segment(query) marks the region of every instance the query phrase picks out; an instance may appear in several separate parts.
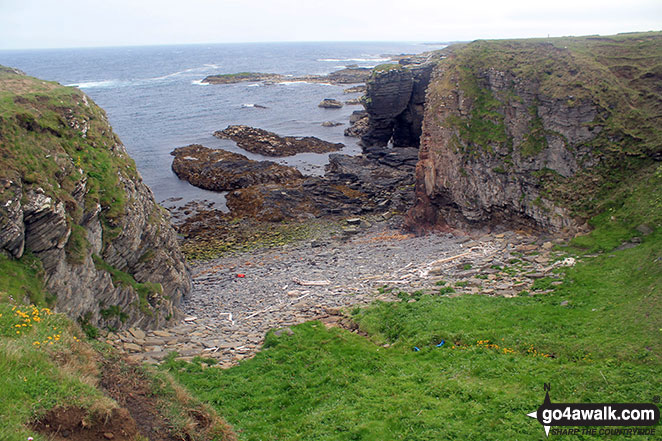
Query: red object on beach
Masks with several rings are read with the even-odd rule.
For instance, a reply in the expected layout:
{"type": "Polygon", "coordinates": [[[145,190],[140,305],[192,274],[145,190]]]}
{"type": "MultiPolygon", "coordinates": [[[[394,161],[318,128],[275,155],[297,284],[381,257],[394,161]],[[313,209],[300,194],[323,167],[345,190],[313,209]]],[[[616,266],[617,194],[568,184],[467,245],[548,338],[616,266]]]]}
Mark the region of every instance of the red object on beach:
{"type": "Polygon", "coordinates": [[[237,273],[237,278],[245,278],[245,274],[239,273],[238,275],[237,273]]]}

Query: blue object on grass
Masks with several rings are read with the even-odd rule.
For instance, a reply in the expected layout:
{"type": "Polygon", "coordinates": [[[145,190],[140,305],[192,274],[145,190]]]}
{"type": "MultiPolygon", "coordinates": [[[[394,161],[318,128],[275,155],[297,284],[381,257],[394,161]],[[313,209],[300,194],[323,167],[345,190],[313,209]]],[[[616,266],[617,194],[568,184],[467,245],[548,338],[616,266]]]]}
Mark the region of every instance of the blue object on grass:
{"type": "Polygon", "coordinates": [[[415,346],[413,349],[416,353],[417,352],[421,350],[419,348],[415,346]]]}
{"type": "Polygon", "coordinates": [[[437,347],[441,347],[445,344],[445,340],[443,340],[437,345],[435,346],[437,347]]]}

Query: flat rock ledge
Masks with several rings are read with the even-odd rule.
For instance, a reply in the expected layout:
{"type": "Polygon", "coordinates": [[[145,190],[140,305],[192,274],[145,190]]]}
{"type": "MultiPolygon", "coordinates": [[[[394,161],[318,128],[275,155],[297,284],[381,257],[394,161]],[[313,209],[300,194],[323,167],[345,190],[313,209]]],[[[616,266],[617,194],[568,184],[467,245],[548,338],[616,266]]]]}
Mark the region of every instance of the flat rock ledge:
{"type": "Polygon", "coordinates": [[[327,153],[341,150],[345,144],[327,142],[315,137],[296,137],[288,136],[282,137],[272,132],[243,125],[230,125],[226,129],[214,132],[214,136],[223,139],[229,139],[237,143],[237,146],[249,152],[266,156],[276,157],[291,156],[300,153],[327,153]]]}
{"type": "Polygon", "coordinates": [[[278,82],[298,82],[302,81],[314,83],[351,84],[364,83],[371,75],[372,69],[368,68],[354,67],[349,67],[331,73],[327,75],[306,75],[297,77],[273,73],[247,72],[212,75],[208,76],[202,80],[203,83],[214,84],[232,84],[244,82],[263,82],[267,83],[278,82]]]}
{"type": "Polygon", "coordinates": [[[212,191],[228,191],[247,187],[258,184],[277,183],[284,183],[303,178],[302,174],[295,168],[268,161],[253,161],[242,155],[218,149],[212,149],[195,144],[175,149],[171,154],[175,157],[172,164],[172,169],[179,178],[185,180],[195,186],[212,191]]]}

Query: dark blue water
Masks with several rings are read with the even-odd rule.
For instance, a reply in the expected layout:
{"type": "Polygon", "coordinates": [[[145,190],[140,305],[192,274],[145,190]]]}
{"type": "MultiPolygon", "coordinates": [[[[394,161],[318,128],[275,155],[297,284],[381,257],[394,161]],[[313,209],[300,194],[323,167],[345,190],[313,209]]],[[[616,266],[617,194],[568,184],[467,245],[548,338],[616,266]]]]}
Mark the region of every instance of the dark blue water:
{"type": "MultiPolygon", "coordinates": [[[[206,199],[222,203],[224,197],[194,187],[176,177],[170,168],[172,158],[169,153],[176,147],[195,143],[236,151],[254,159],[266,159],[237,148],[233,141],[216,139],[211,134],[232,124],[244,124],[272,131],[281,135],[312,136],[347,145],[342,153],[355,154],[361,151],[355,139],[343,137],[349,115],[361,106],[345,106],[341,109],[321,109],[316,106],[324,98],[334,98],[344,101],[359,94],[343,94],[344,86],[305,83],[208,85],[199,83],[206,75],[247,71],[276,73],[288,75],[325,74],[353,64],[368,68],[386,61],[385,54],[418,53],[436,48],[427,45],[402,43],[261,43],[257,44],[229,44],[19,51],[0,51],[0,64],[18,68],[33,76],[79,87],[105,109],[112,125],[134,159],[146,183],[151,187],[159,201],[174,197],[182,197],[182,202],[206,199]],[[328,120],[343,122],[344,126],[329,128],[321,127],[321,123],[328,120]],[[254,108],[252,104],[267,105],[267,109],[254,108]]],[[[301,154],[276,161],[297,166],[305,174],[321,174],[328,155],[301,154]]]]}

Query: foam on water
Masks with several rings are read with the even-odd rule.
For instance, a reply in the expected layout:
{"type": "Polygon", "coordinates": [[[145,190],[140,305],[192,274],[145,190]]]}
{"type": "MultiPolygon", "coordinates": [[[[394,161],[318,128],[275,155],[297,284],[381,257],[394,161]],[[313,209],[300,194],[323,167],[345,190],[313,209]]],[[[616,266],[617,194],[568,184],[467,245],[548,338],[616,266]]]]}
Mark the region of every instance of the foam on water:
{"type": "Polygon", "coordinates": [[[116,80],[106,80],[102,81],[85,81],[77,83],[66,84],[66,86],[71,87],[77,87],[81,89],[104,88],[108,88],[117,86],[121,86],[123,82],[116,80]]]}
{"type": "Polygon", "coordinates": [[[317,61],[324,62],[358,62],[375,63],[384,62],[392,60],[392,58],[378,57],[372,57],[370,58],[347,58],[343,59],[333,58],[318,59],[317,61]]]}

